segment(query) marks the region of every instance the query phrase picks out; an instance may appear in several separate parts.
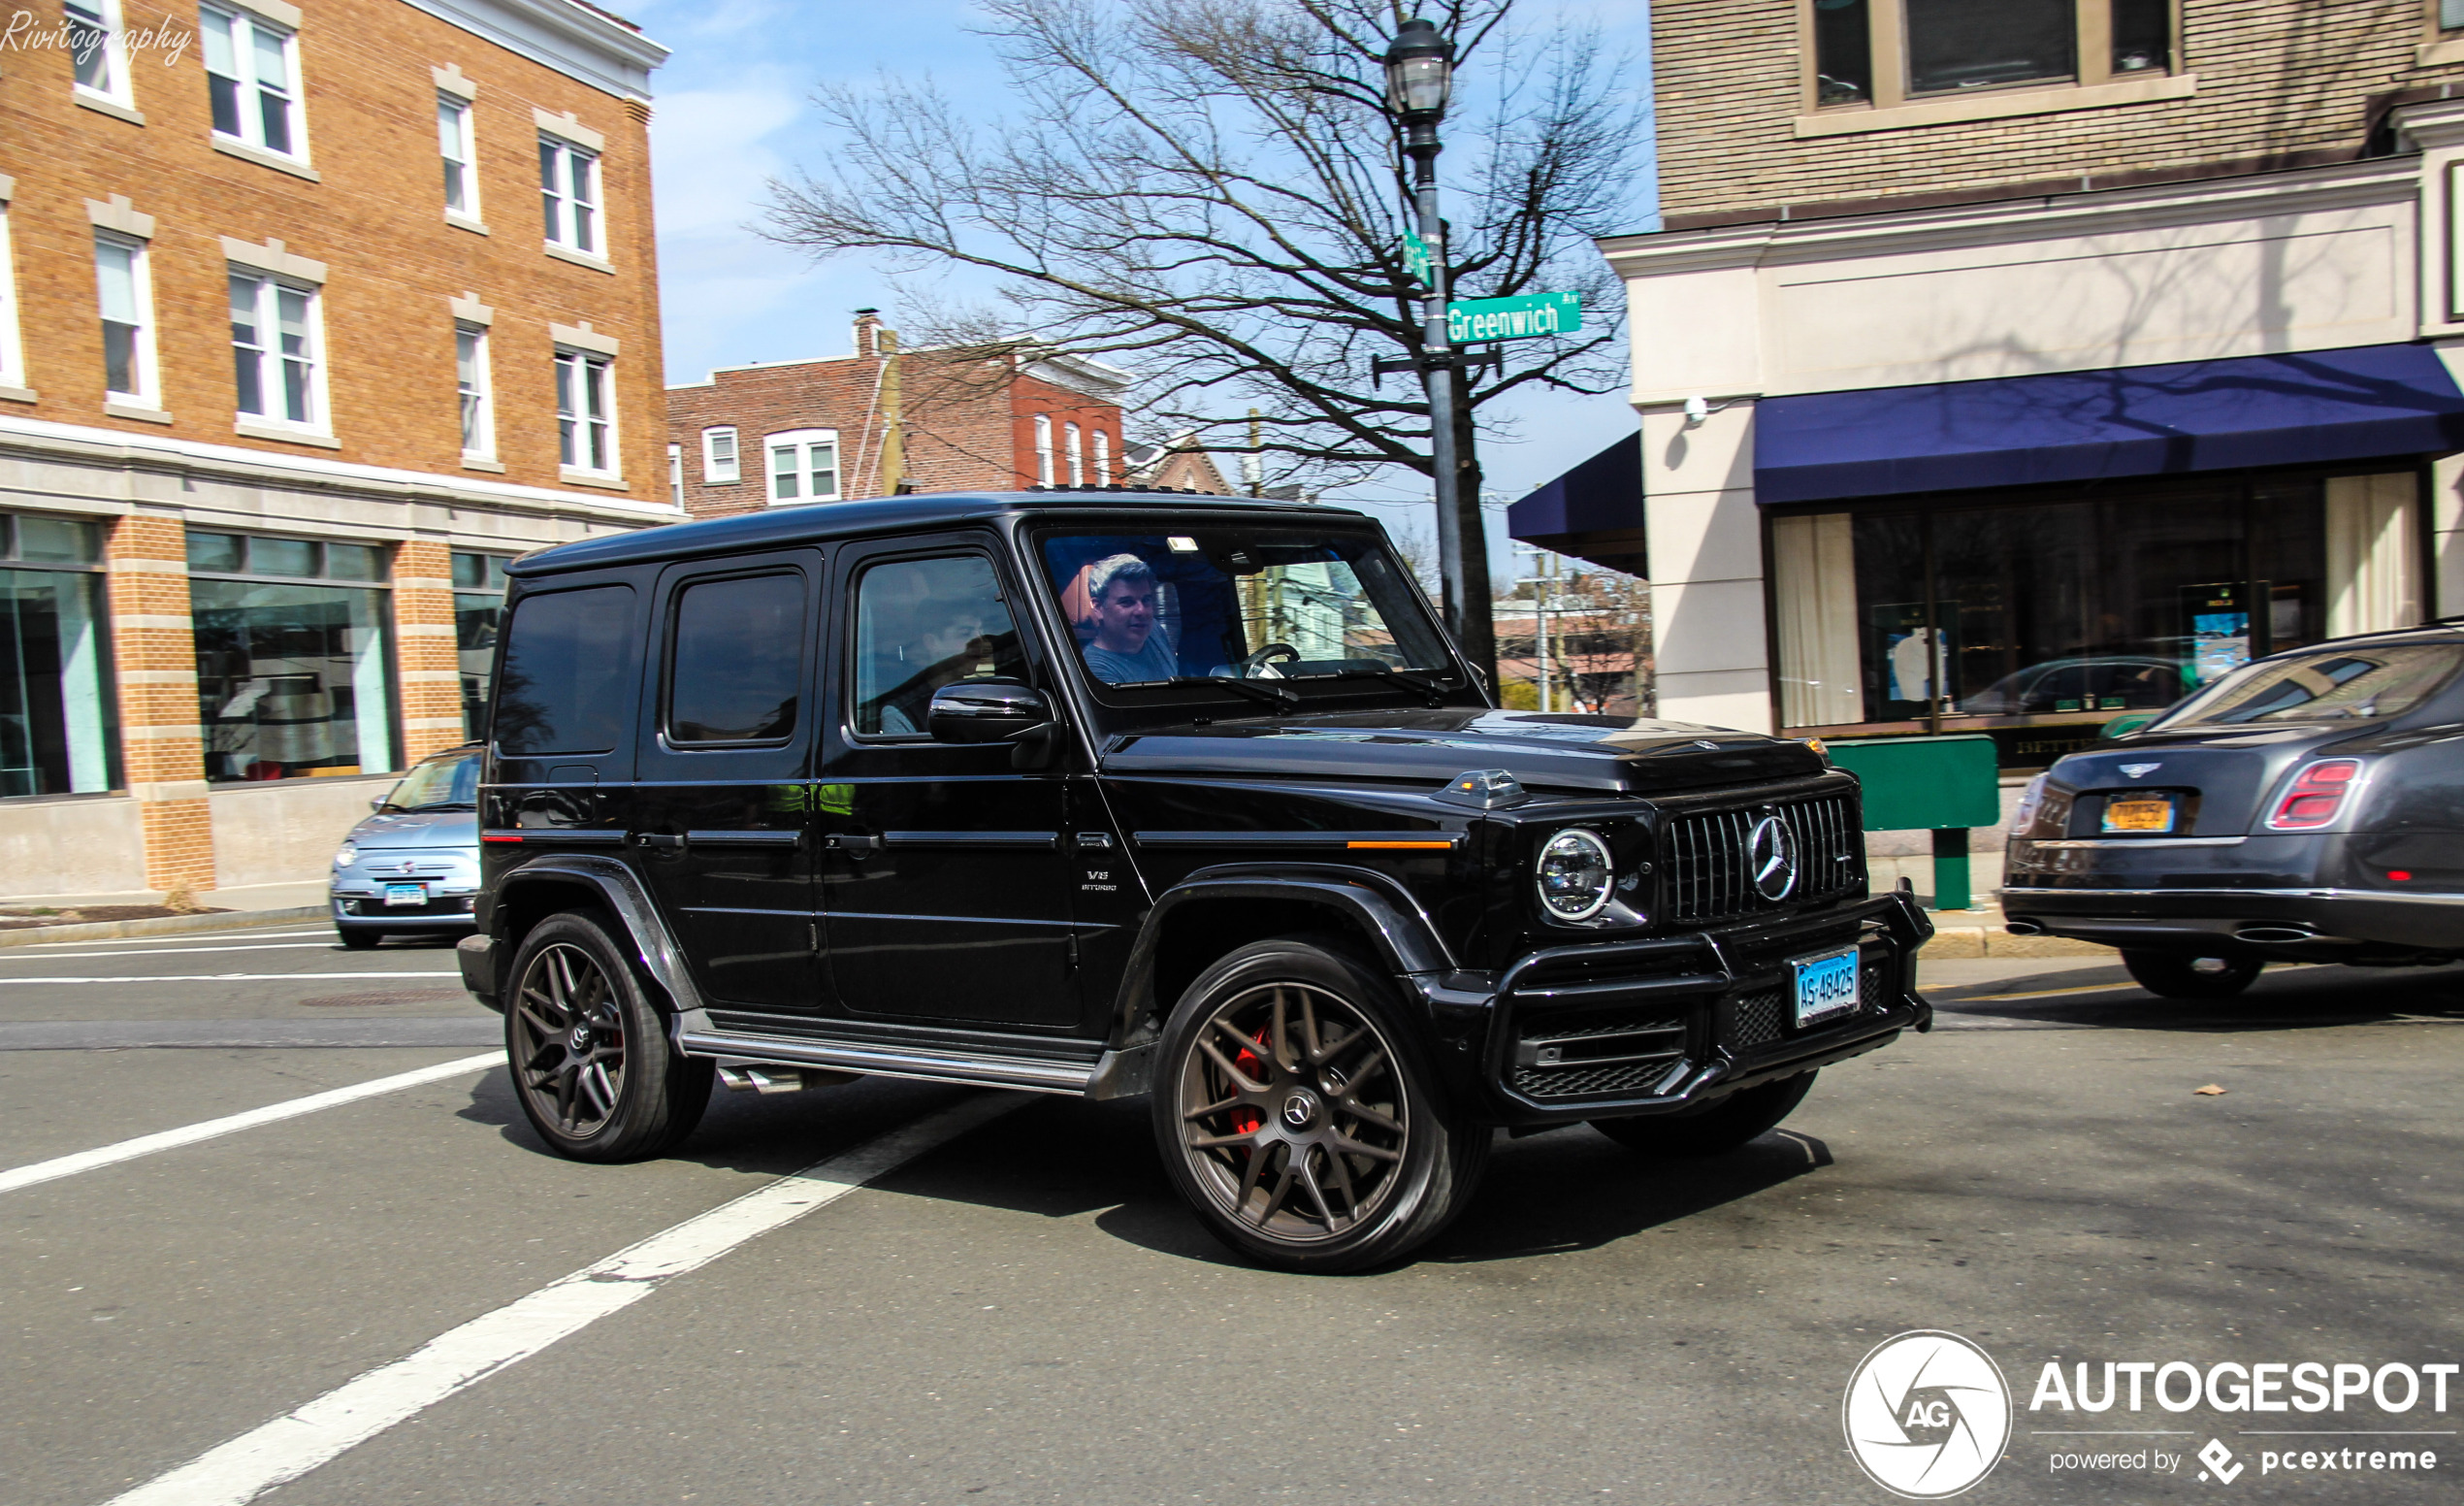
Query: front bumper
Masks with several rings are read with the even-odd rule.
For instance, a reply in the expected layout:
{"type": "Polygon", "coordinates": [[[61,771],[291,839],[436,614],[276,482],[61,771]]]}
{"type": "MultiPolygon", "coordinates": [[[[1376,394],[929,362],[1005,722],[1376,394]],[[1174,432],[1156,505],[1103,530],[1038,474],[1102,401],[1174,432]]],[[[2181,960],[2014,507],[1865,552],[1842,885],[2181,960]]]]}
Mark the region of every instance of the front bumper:
{"type": "Polygon", "coordinates": [[[2464,956],[2464,894],[2390,893],[2334,888],[2186,888],[2143,889],[2118,888],[2005,889],[2002,901],[2009,921],[2059,935],[2127,949],[2194,950],[2207,955],[2247,955],[2289,960],[2351,961],[2408,954],[2464,956]]]}
{"type": "Polygon", "coordinates": [[[1933,1012],[1915,991],[1915,954],[1933,927],[1903,890],[1767,922],[1647,941],[1561,947],[1532,954],[1508,970],[1487,1001],[1478,1084],[1494,1120],[1512,1126],[1694,1110],[1759,1083],[1791,1076],[1879,1048],[1906,1029],[1929,1030],[1933,1012]],[[1853,1011],[1799,1028],[1794,1023],[1789,961],[1854,944],[1859,952],[1859,1000],[1853,1011]]]}
{"type": "Polygon", "coordinates": [[[475,896],[438,896],[418,906],[386,906],[380,895],[335,893],[328,900],[332,918],[338,926],[394,931],[428,933],[475,929],[476,921],[471,909],[475,896]]]}

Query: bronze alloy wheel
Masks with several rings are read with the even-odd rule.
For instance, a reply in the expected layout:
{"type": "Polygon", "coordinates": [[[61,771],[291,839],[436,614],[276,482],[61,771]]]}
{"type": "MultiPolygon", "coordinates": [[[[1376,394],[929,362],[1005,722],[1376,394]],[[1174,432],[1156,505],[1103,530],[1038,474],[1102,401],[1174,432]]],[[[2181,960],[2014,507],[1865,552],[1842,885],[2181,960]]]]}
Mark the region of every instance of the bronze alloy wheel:
{"type": "Polygon", "coordinates": [[[575,943],[555,941],[534,952],[512,999],[511,1036],[521,1088],[535,1109],[566,1136],[579,1141],[598,1133],[617,1111],[625,1087],[628,1043],[624,1013],[610,981],[596,959],[575,943]]]}
{"type": "Polygon", "coordinates": [[[1188,1170],[1223,1215],[1266,1240],[1286,1247],[1340,1239],[1378,1220],[1395,1195],[1418,1112],[1387,1038],[1365,1013],[1331,991],[1302,982],[1277,981],[1234,994],[1197,1024],[1196,1047],[1183,1056],[1177,1087],[1182,1144],[1188,1170]]]}

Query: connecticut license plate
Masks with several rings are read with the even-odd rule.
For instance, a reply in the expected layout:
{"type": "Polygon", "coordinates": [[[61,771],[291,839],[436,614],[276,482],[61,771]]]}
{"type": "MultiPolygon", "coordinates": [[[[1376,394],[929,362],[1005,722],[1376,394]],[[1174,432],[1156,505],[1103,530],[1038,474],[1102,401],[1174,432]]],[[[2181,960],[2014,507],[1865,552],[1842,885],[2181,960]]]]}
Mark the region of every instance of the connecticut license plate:
{"type": "Polygon", "coordinates": [[[2162,834],[2173,831],[2175,802],[2167,796],[2109,800],[2103,812],[2102,829],[2105,833],[2162,834]]]}
{"type": "Polygon", "coordinates": [[[1791,961],[1795,989],[1795,1021],[1799,1027],[1855,1010],[1859,1004],[1859,951],[1852,948],[1791,961]]]}
{"type": "Polygon", "coordinates": [[[408,906],[425,904],[427,898],[424,885],[416,883],[387,884],[384,889],[384,903],[388,906],[408,906]]]}

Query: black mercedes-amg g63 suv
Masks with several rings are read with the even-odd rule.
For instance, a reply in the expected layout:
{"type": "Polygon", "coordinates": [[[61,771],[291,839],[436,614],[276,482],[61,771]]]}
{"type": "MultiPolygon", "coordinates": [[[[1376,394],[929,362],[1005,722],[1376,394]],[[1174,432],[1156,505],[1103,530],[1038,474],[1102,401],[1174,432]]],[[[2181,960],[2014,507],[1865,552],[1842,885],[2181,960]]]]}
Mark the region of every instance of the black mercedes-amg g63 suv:
{"type": "Polygon", "coordinates": [[[1495,1130],[1582,1120],[1649,1155],[1719,1151],[1770,1129],[1799,1101],[1817,1069],[1930,1024],[1912,972],[1929,923],[1905,892],[1867,897],[1856,780],[1806,743],[1684,724],[1497,711],[1372,519],[1332,507],[1115,491],[932,495],[771,511],[570,543],[514,563],[482,775],[480,932],[459,953],[470,988],[502,1012],[521,1103],[559,1154],[600,1162],[656,1155],[693,1129],[713,1083],[785,1089],[872,1073],[1105,1098],[1145,1094],[1169,1174],[1202,1219],[1234,1248],[1285,1269],[1338,1270],[1388,1260],[1433,1235],[1471,1195],[1495,1130]]]}

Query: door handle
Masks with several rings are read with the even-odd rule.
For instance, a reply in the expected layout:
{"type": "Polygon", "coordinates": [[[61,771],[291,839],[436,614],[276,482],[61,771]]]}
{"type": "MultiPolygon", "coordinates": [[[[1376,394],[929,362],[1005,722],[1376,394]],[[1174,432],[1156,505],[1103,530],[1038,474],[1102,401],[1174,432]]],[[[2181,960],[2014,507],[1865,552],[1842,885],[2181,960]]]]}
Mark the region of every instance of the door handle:
{"type": "Polygon", "coordinates": [[[879,837],[862,834],[833,834],[825,838],[825,845],[827,849],[853,854],[868,853],[879,849],[884,844],[879,837]]]}
{"type": "Polygon", "coordinates": [[[644,848],[656,851],[681,851],[687,846],[687,839],[682,834],[635,833],[633,836],[635,841],[644,848]]]}

